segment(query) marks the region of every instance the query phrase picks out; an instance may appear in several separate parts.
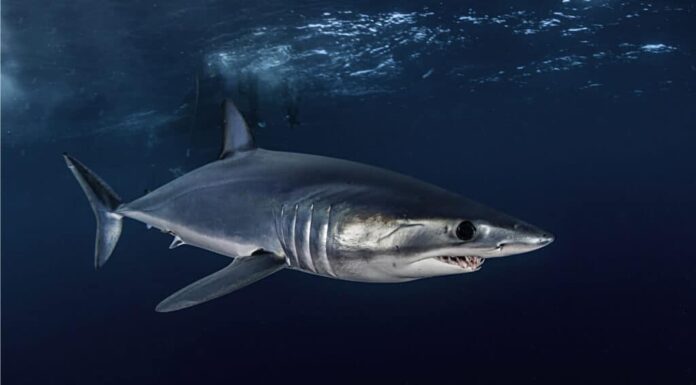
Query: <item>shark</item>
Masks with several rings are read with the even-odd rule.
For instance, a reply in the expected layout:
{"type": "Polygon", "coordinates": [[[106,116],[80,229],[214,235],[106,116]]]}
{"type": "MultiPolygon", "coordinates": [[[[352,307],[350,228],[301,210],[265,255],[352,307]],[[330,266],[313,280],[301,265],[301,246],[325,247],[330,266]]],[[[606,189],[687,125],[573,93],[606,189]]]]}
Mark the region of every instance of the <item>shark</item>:
{"type": "Polygon", "coordinates": [[[63,154],[67,165],[86,195],[96,217],[95,268],[102,267],[112,254],[121,234],[123,218],[129,218],[173,235],[170,248],[188,245],[204,249],[233,259],[227,266],[173,293],[155,306],[157,312],[171,312],[203,303],[233,292],[284,269],[291,269],[328,278],[361,282],[386,283],[406,282],[424,278],[477,272],[486,260],[529,252],[550,244],[555,239],[551,233],[455,193],[406,175],[351,161],[315,155],[274,151],[257,147],[249,127],[231,100],[224,102],[223,143],[219,159],[187,173],[131,202],[124,202],[101,178],[71,155],[63,154]]]}

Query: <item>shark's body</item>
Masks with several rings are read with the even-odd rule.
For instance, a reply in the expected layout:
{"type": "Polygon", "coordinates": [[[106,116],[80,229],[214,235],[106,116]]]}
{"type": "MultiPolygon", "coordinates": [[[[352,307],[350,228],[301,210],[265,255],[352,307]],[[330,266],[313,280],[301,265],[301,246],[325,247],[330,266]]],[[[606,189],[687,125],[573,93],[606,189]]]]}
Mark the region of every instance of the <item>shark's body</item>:
{"type": "Polygon", "coordinates": [[[226,106],[225,142],[221,159],[191,172],[132,202],[123,204],[110,188],[83,165],[66,155],[66,159],[91,201],[98,221],[96,256],[97,267],[106,262],[120,234],[122,216],[135,219],[174,235],[172,247],[188,244],[236,259],[227,268],[202,279],[170,296],[158,306],[158,311],[171,311],[194,305],[231,292],[286,267],[331,278],[371,282],[401,282],[425,277],[477,271],[485,259],[533,250],[551,242],[553,237],[532,226],[440,188],[401,174],[349,161],[311,155],[270,151],[256,148],[243,118],[229,101],[226,106]]]}

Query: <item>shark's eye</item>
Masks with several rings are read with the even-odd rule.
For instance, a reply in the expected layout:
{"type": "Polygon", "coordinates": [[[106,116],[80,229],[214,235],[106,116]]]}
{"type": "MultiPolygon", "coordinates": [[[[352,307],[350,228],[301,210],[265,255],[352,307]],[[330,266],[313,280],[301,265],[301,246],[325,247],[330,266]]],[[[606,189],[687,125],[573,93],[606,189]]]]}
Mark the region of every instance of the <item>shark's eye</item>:
{"type": "Polygon", "coordinates": [[[472,223],[468,221],[464,221],[459,224],[456,230],[456,235],[460,240],[465,241],[470,241],[474,236],[476,232],[476,228],[472,223]]]}

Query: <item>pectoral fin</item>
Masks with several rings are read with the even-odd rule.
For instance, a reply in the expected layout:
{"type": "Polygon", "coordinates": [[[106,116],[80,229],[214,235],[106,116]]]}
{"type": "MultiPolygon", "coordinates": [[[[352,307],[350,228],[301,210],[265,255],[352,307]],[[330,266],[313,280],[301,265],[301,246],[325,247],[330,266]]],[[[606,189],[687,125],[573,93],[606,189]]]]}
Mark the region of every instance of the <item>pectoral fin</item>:
{"type": "Polygon", "coordinates": [[[247,257],[236,258],[230,265],[183,288],[168,297],[158,304],[156,308],[156,312],[170,312],[193,306],[222,296],[244,287],[268,276],[285,267],[285,260],[271,253],[263,253],[247,257]]]}

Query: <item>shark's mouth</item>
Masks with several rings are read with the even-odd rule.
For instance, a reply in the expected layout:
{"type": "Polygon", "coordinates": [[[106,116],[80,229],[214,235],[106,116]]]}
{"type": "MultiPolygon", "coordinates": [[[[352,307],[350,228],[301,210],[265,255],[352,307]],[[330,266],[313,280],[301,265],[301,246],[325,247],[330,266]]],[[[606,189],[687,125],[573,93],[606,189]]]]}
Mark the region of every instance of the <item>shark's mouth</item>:
{"type": "Polygon", "coordinates": [[[441,262],[442,262],[460,267],[467,270],[478,270],[484,262],[484,258],[476,256],[440,256],[434,258],[441,262]]]}

